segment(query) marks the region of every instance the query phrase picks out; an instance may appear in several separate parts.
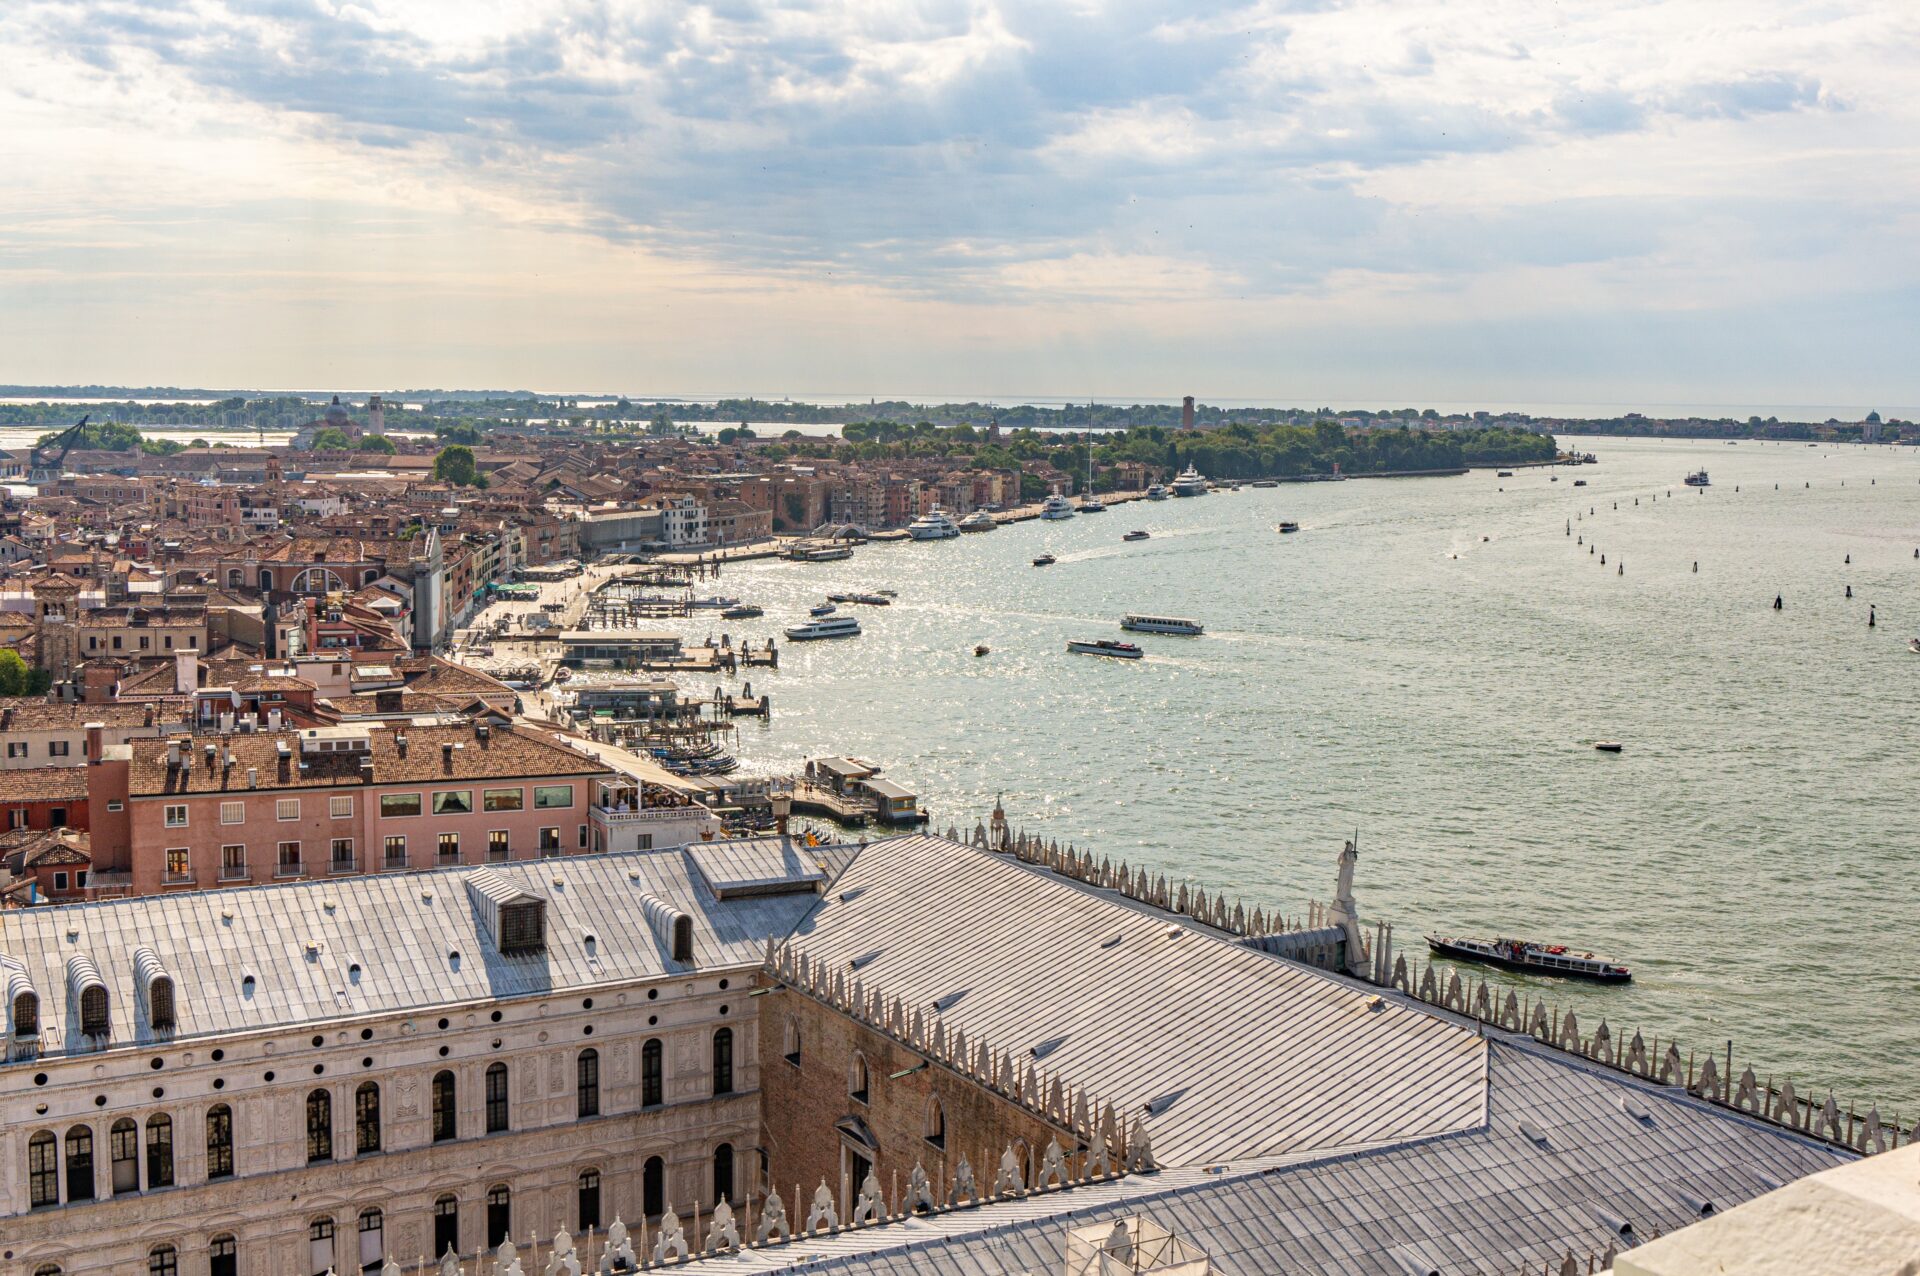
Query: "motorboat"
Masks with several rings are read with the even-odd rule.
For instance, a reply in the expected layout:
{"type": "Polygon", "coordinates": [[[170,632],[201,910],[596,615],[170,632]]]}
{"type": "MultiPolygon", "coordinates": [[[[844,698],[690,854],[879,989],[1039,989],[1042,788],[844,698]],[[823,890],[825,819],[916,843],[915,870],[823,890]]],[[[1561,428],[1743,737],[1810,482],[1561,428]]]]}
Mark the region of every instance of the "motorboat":
{"type": "Polygon", "coordinates": [[[1069,640],[1066,645],[1068,653],[1089,654],[1126,659],[1140,659],[1144,654],[1141,648],[1133,644],[1114,640],[1069,640]]]}
{"type": "Polygon", "coordinates": [[[830,602],[809,608],[810,615],[816,618],[825,617],[831,615],[837,611],[837,606],[830,602]]]}
{"type": "Polygon", "coordinates": [[[1165,485],[1155,483],[1146,490],[1146,500],[1159,501],[1168,499],[1171,494],[1165,485]]]}
{"type": "Polygon", "coordinates": [[[1078,511],[1082,513],[1092,513],[1105,512],[1107,507],[1096,495],[1088,494],[1077,506],[1078,511]]]}
{"type": "Polygon", "coordinates": [[[1208,481],[1190,462],[1173,482],[1170,490],[1174,497],[1192,497],[1204,495],[1208,490],[1208,481]]]}
{"type": "Polygon", "coordinates": [[[1598,751],[1618,754],[1623,751],[1623,744],[1615,741],[1601,741],[1595,743],[1594,748],[1598,751]]]}
{"type": "Polygon", "coordinates": [[[686,606],[695,609],[726,609],[739,606],[741,601],[738,597],[711,596],[699,598],[689,599],[686,606]]]}
{"type": "Polygon", "coordinates": [[[1572,485],[1576,487],[1583,487],[1588,485],[1587,480],[1581,479],[1576,479],[1572,485]]]}
{"type": "Polygon", "coordinates": [[[940,509],[935,508],[911,522],[906,529],[910,538],[916,540],[934,540],[956,538],[961,534],[959,526],[940,509]]]}
{"type": "Polygon", "coordinates": [[[990,648],[984,644],[974,646],[973,653],[976,657],[984,657],[989,654],[990,648]]]}
{"type": "Polygon", "coordinates": [[[1128,614],[1122,619],[1121,628],[1131,631],[1188,636],[1198,636],[1204,633],[1204,626],[1199,622],[1189,619],[1173,617],[1161,617],[1142,614],[1128,614]]]}
{"type": "Polygon", "coordinates": [[[891,597],[877,593],[834,593],[828,595],[829,601],[838,604],[850,603],[877,606],[886,606],[891,604],[891,597]]]}
{"type": "Polygon", "coordinates": [[[760,606],[748,604],[743,604],[730,607],[721,611],[722,619],[742,619],[757,618],[764,615],[764,609],[760,606]]]}
{"type": "Polygon", "coordinates": [[[1282,521],[1276,525],[1276,530],[1283,534],[1293,533],[1299,531],[1300,525],[1297,521],[1282,521]]]}
{"type": "Polygon", "coordinates": [[[1685,486],[1704,488],[1710,486],[1710,482],[1707,471],[1703,468],[1687,475],[1684,480],[1685,486]]]}
{"type": "Polygon", "coordinates": [[[812,620],[800,625],[789,627],[784,630],[785,636],[792,641],[802,641],[859,636],[862,632],[858,620],[852,617],[831,617],[812,620]]]}
{"type": "Polygon", "coordinates": [[[982,532],[994,530],[999,526],[988,511],[980,509],[969,514],[957,522],[959,530],[964,533],[982,532]]]}
{"type": "Polygon", "coordinates": [[[1920,655],[1920,637],[1916,637],[1909,640],[1909,650],[1920,655]]]}
{"type": "Polygon", "coordinates": [[[1042,506],[1040,517],[1044,520],[1058,520],[1073,517],[1074,510],[1070,502],[1057,491],[1048,496],[1042,506]]]}
{"type": "Polygon", "coordinates": [[[1146,530],[1136,530],[1125,533],[1122,538],[1124,542],[1130,542],[1143,540],[1151,538],[1146,530]]]}
{"type": "Polygon", "coordinates": [[[1510,470],[1498,470],[1495,477],[1512,477],[1514,472],[1510,470]]]}
{"type": "Polygon", "coordinates": [[[1032,560],[1032,565],[1036,567],[1041,567],[1053,565],[1057,562],[1056,557],[1050,553],[1044,553],[1032,560]]]}
{"type": "Polygon", "coordinates": [[[1255,489],[1267,488],[1276,488],[1278,485],[1278,480],[1271,479],[1253,480],[1249,485],[1255,489]]]}
{"type": "Polygon", "coordinates": [[[1576,954],[1563,945],[1545,945],[1523,940],[1499,938],[1487,940],[1429,935],[1427,941],[1432,952],[1444,956],[1482,962],[1514,970],[1576,978],[1608,983],[1626,983],[1632,979],[1629,968],[1588,953],[1576,954]]]}

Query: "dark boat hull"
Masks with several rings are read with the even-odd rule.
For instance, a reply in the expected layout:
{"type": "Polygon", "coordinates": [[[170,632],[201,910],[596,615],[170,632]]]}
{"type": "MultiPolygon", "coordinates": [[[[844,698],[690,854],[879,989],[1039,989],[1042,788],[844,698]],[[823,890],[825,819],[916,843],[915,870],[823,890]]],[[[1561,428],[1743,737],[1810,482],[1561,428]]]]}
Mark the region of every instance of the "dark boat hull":
{"type": "Polygon", "coordinates": [[[1623,984],[1631,981],[1631,971],[1616,968],[1611,970],[1553,966],[1531,959],[1517,959],[1456,944],[1434,937],[1428,937],[1427,942],[1434,953],[1456,959],[1473,961],[1519,972],[1585,980],[1598,983],[1623,984]]]}

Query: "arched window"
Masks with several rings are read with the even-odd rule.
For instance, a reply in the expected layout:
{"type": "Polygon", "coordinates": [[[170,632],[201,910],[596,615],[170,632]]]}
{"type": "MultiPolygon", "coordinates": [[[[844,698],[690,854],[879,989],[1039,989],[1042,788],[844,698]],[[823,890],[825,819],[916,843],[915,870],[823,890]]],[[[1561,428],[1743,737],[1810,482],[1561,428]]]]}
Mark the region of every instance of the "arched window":
{"type": "Polygon", "coordinates": [[[51,1130],[42,1130],[34,1134],[29,1141],[30,1207],[56,1206],[59,1202],[57,1138],[51,1130]]]}
{"type": "Polygon", "coordinates": [[[432,1140],[436,1142],[457,1138],[456,1100],[455,1077],[451,1071],[441,1071],[434,1076],[431,1087],[431,1108],[432,1140]]]}
{"type": "Polygon", "coordinates": [[[95,1199],[93,1157],[93,1133],[91,1127],[80,1125],[69,1128],[65,1137],[65,1154],[67,1181],[67,1200],[71,1202],[95,1199]]]}
{"type": "Polygon", "coordinates": [[[176,1248],[170,1245],[155,1246],[150,1252],[147,1266],[148,1276],[178,1276],[178,1262],[176,1248]]]}
{"type": "Polygon", "coordinates": [[[730,1143],[722,1143],[716,1147],[713,1156],[713,1201],[716,1205],[723,1198],[730,1202],[735,1193],[734,1174],[734,1149],[730,1143]]]}
{"type": "Polygon", "coordinates": [[[318,1276],[335,1269],[335,1223],[329,1215],[309,1220],[310,1255],[308,1268],[318,1276]]]}
{"type": "Polygon", "coordinates": [[[642,1094],[642,1107],[660,1106],[663,1102],[663,1056],[662,1043],[657,1039],[650,1039],[643,1044],[641,1066],[642,1094]]]}
{"type": "Polygon", "coordinates": [[[664,1163],[659,1156],[647,1158],[643,1168],[643,1213],[650,1218],[657,1217],[665,1212],[665,1180],[664,1163]]]}
{"type": "Polygon", "coordinates": [[[851,1099],[862,1104],[867,1104],[870,1100],[870,1082],[868,1066],[862,1054],[856,1051],[850,1064],[848,1082],[848,1094],[851,1099]]]}
{"type": "Polygon", "coordinates": [[[578,1230],[583,1232],[600,1226],[600,1200],[601,1178],[598,1169],[586,1169],[578,1177],[578,1230]]]}
{"type": "Polygon", "coordinates": [[[927,1142],[937,1148],[944,1150],[946,1142],[946,1134],[943,1105],[936,1095],[929,1100],[926,1116],[924,1136],[927,1142]]]}
{"type": "Polygon", "coordinates": [[[345,585],[341,578],[330,569],[317,567],[302,570],[294,578],[291,592],[307,594],[329,593],[344,590],[345,585]]]}
{"type": "Polygon", "coordinates": [[[459,1247],[458,1200],[453,1194],[445,1194],[437,1197],[434,1208],[434,1250],[443,1257],[450,1251],[458,1252],[459,1247]]]}
{"type": "Polygon", "coordinates": [[[511,1192],[506,1184],[498,1184],[488,1190],[486,1199],[487,1247],[494,1250],[509,1236],[511,1219],[511,1192]]]}
{"type": "Polygon", "coordinates": [[[598,1115],[600,1110],[599,1097],[599,1059],[596,1049],[588,1048],[582,1050],[577,1059],[576,1071],[577,1091],[577,1118],[585,1118],[598,1115]]]}
{"type": "Polygon", "coordinates": [[[331,1099],[330,1093],[323,1089],[316,1089],[306,1097],[306,1111],[307,1159],[309,1163],[327,1161],[333,1158],[331,1099]]]}
{"type": "Polygon", "coordinates": [[[381,1151],[381,1120],[379,1086],[370,1081],[360,1084],[355,1093],[356,1155],[381,1151]]]}
{"type": "Polygon", "coordinates": [[[110,1034],[110,1010],[106,988],[100,984],[92,983],[83,988],[81,995],[81,1025],[83,1034],[90,1036],[104,1036],[110,1034]]]}
{"type": "Polygon", "coordinates": [[[783,1057],[790,1063],[798,1066],[801,1061],[801,1032],[797,1016],[786,1016],[783,1033],[783,1057]]]}
{"type": "Polygon", "coordinates": [[[713,1066],[713,1094],[723,1095],[732,1093],[734,1088],[733,1073],[733,1034],[731,1028],[721,1028],[714,1033],[712,1042],[713,1066]]]}
{"type": "Polygon", "coordinates": [[[111,1190],[114,1196],[139,1190],[139,1131],[137,1123],[128,1117],[114,1122],[109,1131],[110,1174],[111,1190]]]}
{"type": "Polygon", "coordinates": [[[34,1268],[34,1276],[62,1276],[62,1269],[56,1264],[44,1264],[34,1268]]]}
{"type": "Polygon", "coordinates": [[[156,1114],[148,1119],[146,1132],[147,1154],[147,1185],[149,1189],[172,1186],[174,1181],[173,1130],[170,1115],[156,1114]]]}
{"type": "Polygon", "coordinates": [[[209,1243],[209,1276],[238,1276],[237,1241],[234,1235],[227,1233],[214,1236],[209,1243]]]}
{"type": "Polygon", "coordinates": [[[243,579],[243,574],[240,568],[229,568],[226,573],[226,584],[229,589],[238,589],[242,587],[243,579]]]}
{"type": "Polygon", "coordinates": [[[273,591],[274,585],[271,570],[263,568],[259,570],[257,579],[258,589],[264,593],[273,591]]]}
{"type": "Polygon", "coordinates": [[[207,1178],[214,1179],[229,1177],[234,1173],[232,1112],[228,1105],[218,1104],[208,1110],[206,1124],[207,1178]]]}
{"type": "Polygon", "coordinates": [[[487,1068],[485,1076],[485,1128],[488,1133],[505,1131],[509,1128],[508,1089],[508,1072],[505,1063],[494,1063],[487,1068]]]}
{"type": "Polygon", "coordinates": [[[378,1272],[385,1257],[383,1212],[378,1208],[370,1207],[361,1211],[358,1220],[358,1264],[363,1272],[378,1272]]]}
{"type": "Polygon", "coordinates": [[[14,1034],[18,1037],[32,1037],[38,1035],[38,995],[31,991],[21,991],[14,997],[13,1008],[13,1024],[14,1034]]]}

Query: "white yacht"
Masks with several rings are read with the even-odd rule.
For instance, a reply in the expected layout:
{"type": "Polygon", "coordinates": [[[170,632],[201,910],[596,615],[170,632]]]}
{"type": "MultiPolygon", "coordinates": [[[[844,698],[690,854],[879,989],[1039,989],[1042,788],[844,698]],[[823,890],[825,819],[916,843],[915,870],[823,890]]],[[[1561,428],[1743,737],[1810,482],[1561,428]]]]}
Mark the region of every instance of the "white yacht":
{"type": "Polygon", "coordinates": [[[785,628],[784,633],[790,641],[802,641],[859,636],[862,632],[858,619],[848,616],[833,616],[809,620],[802,624],[785,628]]]}
{"type": "Polygon", "coordinates": [[[913,540],[931,540],[957,538],[961,533],[960,527],[940,509],[935,508],[910,523],[906,530],[913,540]]]}
{"type": "Polygon", "coordinates": [[[1204,626],[1199,622],[1189,619],[1173,617],[1162,617],[1140,614],[1127,614],[1120,623],[1123,630],[1177,635],[1198,636],[1204,633],[1204,626]]]}
{"type": "Polygon", "coordinates": [[[1163,484],[1155,483],[1148,488],[1145,495],[1147,500],[1158,501],[1169,499],[1170,494],[1168,488],[1163,484]]]}
{"type": "Polygon", "coordinates": [[[1043,504],[1040,517],[1046,520],[1057,520],[1073,517],[1074,510],[1070,502],[1056,491],[1049,496],[1043,504]]]}
{"type": "Polygon", "coordinates": [[[963,518],[957,524],[959,530],[964,533],[982,532],[995,530],[998,525],[989,512],[984,509],[978,509],[963,518]]]}
{"type": "Polygon", "coordinates": [[[1208,480],[1189,463],[1185,469],[1175,479],[1171,487],[1172,495],[1176,497],[1192,497],[1206,494],[1208,490],[1208,480]]]}

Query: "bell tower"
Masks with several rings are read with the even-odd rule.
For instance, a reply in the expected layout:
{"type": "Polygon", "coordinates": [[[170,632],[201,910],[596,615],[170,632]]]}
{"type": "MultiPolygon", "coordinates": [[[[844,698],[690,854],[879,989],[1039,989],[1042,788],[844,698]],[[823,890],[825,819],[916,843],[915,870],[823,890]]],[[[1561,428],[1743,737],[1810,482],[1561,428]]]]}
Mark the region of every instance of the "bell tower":
{"type": "Polygon", "coordinates": [[[35,628],[39,666],[48,671],[56,683],[69,678],[79,659],[76,625],[81,582],[57,573],[33,583],[31,590],[35,605],[35,628]]]}

